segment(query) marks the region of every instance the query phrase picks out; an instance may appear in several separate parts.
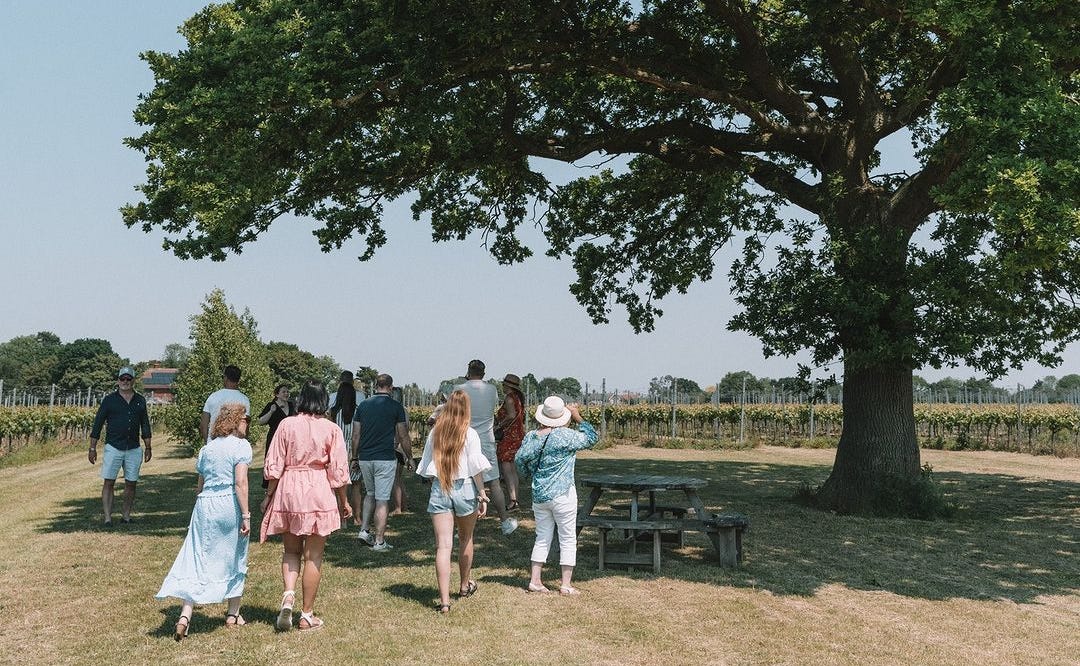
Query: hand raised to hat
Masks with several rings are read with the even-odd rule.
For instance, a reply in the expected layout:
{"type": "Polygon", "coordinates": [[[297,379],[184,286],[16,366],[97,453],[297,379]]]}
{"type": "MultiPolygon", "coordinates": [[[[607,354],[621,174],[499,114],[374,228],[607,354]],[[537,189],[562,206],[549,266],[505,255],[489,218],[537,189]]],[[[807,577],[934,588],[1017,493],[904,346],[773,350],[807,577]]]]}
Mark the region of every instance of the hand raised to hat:
{"type": "Polygon", "coordinates": [[[579,405],[576,403],[572,403],[565,406],[571,414],[571,421],[575,423],[579,423],[583,421],[583,419],[580,413],[579,405]]]}

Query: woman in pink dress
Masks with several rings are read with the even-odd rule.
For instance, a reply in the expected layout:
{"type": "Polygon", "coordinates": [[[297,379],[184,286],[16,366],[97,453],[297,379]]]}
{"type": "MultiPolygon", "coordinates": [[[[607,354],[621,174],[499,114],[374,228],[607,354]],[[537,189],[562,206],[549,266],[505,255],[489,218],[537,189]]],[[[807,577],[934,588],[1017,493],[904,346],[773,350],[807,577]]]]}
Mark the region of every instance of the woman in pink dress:
{"type": "Polygon", "coordinates": [[[261,505],[263,513],[260,542],[275,534],[283,534],[284,548],[282,563],[284,591],[276,628],[283,632],[291,628],[296,585],[303,559],[303,594],[299,625],[301,632],[323,627],[323,621],[312,613],[320,580],[324,548],[327,537],[342,526],[342,518],[348,519],[353,513],[345,495],[349,474],[342,432],[333,421],[324,418],[328,405],[328,395],[322,382],[310,381],[302,388],[296,415],[282,420],[272,440],[264,462],[264,476],[268,483],[267,494],[261,505]]]}

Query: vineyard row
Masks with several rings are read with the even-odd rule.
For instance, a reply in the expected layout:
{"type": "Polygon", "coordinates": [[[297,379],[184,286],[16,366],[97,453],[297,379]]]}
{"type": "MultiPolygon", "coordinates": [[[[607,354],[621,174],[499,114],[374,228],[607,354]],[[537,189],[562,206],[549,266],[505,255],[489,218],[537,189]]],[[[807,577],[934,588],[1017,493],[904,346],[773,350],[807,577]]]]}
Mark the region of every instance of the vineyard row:
{"type": "MultiPolygon", "coordinates": [[[[685,405],[642,404],[607,406],[592,405],[582,408],[582,415],[613,439],[637,439],[669,437],[758,442],[793,445],[799,440],[836,439],[841,435],[843,415],[842,405],[781,404],[707,404],[685,405]]],[[[1039,447],[1046,443],[1053,452],[1060,452],[1058,444],[1070,444],[1080,455],[1080,408],[1070,405],[989,405],[915,404],[914,411],[918,438],[924,445],[960,448],[997,448],[1046,452],[1039,447]]],[[[16,447],[50,439],[69,441],[88,439],[96,409],[83,407],[0,407],[0,454],[10,452],[16,447]]],[[[407,409],[414,437],[419,443],[427,435],[426,421],[432,410],[430,406],[412,406],[407,409]]],[[[150,406],[151,418],[155,430],[161,431],[169,406],[150,406]]]]}

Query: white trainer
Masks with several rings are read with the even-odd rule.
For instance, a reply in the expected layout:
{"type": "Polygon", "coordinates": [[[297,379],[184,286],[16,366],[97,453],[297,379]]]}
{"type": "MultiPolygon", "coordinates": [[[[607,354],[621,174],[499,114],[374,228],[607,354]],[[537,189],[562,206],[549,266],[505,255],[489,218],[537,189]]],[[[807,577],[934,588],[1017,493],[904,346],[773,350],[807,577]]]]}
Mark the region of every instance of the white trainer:
{"type": "Polygon", "coordinates": [[[504,535],[509,535],[513,533],[518,527],[518,521],[514,518],[510,517],[501,522],[501,530],[504,535]]]}
{"type": "Polygon", "coordinates": [[[368,530],[361,529],[357,534],[356,538],[364,542],[369,545],[374,545],[374,539],[368,530]]]}

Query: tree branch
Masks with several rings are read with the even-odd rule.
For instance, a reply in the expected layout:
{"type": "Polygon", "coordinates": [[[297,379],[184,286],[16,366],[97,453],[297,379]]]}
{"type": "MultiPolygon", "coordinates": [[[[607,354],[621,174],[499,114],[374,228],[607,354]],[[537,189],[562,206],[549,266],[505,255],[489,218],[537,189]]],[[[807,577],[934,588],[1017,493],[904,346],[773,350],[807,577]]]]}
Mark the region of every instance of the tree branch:
{"type": "Polygon", "coordinates": [[[795,125],[808,125],[820,120],[817,112],[805,103],[801,96],[781,79],[776,70],[752,19],[740,0],[705,0],[704,5],[709,14],[731,28],[735,33],[740,54],[740,63],[753,85],[769,104],[795,125]]]}
{"type": "Polygon", "coordinates": [[[886,121],[881,130],[881,136],[887,135],[909,124],[913,118],[926,111],[942,90],[957,83],[962,78],[963,68],[953,57],[951,53],[946,53],[938,63],[928,78],[915,82],[904,91],[899,100],[887,115],[886,121]]]}
{"type": "Polygon", "coordinates": [[[961,140],[949,133],[939,139],[938,158],[932,160],[920,171],[905,179],[888,200],[885,214],[894,223],[905,227],[913,231],[927,216],[941,209],[932,196],[932,189],[943,184],[960,164],[964,152],[961,140]]]}

